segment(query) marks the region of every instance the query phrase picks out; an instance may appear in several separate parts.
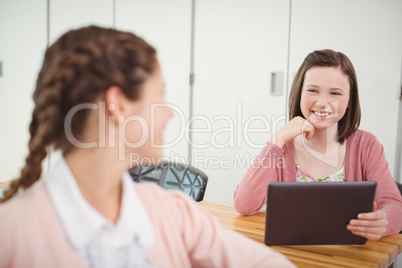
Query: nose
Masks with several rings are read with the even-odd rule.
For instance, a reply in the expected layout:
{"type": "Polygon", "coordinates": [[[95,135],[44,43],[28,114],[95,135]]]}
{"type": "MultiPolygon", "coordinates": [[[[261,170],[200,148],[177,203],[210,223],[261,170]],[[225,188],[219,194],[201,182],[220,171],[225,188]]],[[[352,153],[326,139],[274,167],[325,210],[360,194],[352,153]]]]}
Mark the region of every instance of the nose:
{"type": "Polygon", "coordinates": [[[329,103],[328,95],[320,93],[316,101],[316,105],[319,107],[324,107],[328,105],[329,103]]]}

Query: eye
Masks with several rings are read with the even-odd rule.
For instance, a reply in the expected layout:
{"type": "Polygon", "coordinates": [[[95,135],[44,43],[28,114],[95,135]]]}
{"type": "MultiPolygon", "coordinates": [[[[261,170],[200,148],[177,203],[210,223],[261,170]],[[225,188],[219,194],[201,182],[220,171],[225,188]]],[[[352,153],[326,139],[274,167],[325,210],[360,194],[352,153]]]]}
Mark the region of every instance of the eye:
{"type": "Polygon", "coordinates": [[[342,94],[338,92],[333,92],[330,94],[337,96],[341,96],[342,94]]]}
{"type": "Polygon", "coordinates": [[[317,93],[317,90],[313,89],[309,89],[306,91],[313,93],[317,93]]]}

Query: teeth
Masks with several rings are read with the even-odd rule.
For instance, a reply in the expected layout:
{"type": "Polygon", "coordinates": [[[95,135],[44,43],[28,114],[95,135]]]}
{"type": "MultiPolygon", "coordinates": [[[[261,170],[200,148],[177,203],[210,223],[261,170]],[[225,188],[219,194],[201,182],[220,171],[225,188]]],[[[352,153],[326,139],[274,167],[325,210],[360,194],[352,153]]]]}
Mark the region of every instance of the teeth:
{"type": "Polygon", "coordinates": [[[325,112],[321,113],[321,112],[314,111],[314,115],[315,114],[321,117],[328,116],[329,114],[329,112],[325,112]]]}

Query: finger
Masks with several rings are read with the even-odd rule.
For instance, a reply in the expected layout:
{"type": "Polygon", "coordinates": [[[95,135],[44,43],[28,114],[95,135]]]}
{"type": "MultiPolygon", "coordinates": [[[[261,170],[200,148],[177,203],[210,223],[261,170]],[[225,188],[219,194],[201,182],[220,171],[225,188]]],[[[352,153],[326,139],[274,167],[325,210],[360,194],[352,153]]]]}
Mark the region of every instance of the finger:
{"type": "Polygon", "coordinates": [[[362,232],[356,231],[352,231],[353,234],[361,236],[366,238],[371,241],[375,241],[381,239],[382,237],[382,235],[380,234],[375,234],[362,232]]]}
{"type": "Polygon", "coordinates": [[[378,210],[374,212],[364,213],[360,213],[357,218],[360,220],[377,220],[381,219],[386,218],[386,214],[379,210],[378,210]]]}
{"type": "MultiPolygon", "coordinates": [[[[353,220],[346,226],[354,227],[358,227],[377,228],[387,228],[388,226],[388,221],[384,219],[383,220],[371,221],[359,221],[353,220]]],[[[358,229],[353,229],[356,230],[358,229]]]]}
{"type": "Polygon", "coordinates": [[[302,133],[306,133],[305,138],[308,140],[310,140],[312,137],[314,133],[314,127],[309,121],[305,120],[302,126],[302,133]]]}
{"type": "Polygon", "coordinates": [[[313,135],[313,131],[307,131],[305,137],[307,140],[311,140],[311,139],[313,135]]]}
{"type": "Polygon", "coordinates": [[[361,233],[358,235],[365,234],[375,235],[379,235],[382,237],[384,233],[385,233],[387,229],[385,226],[377,227],[371,227],[357,226],[347,225],[347,229],[351,231],[353,233],[361,233]]]}
{"type": "Polygon", "coordinates": [[[314,133],[314,128],[311,124],[310,126],[306,127],[305,132],[306,133],[305,137],[308,141],[309,140],[313,137],[314,133]]]}
{"type": "Polygon", "coordinates": [[[377,209],[377,203],[378,202],[374,201],[373,206],[373,211],[376,211],[377,209]]]}
{"type": "Polygon", "coordinates": [[[348,224],[347,229],[353,232],[359,232],[371,234],[383,234],[386,230],[386,228],[382,227],[371,227],[357,226],[353,226],[349,225],[348,224]]]}
{"type": "Polygon", "coordinates": [[[379,219],[381,220],[351,220],[349,224],[351,226],[360,227],[358,226],[369,227],[385,227],[389,224],[387,224],[387,220],[383,219],[379,219]]]}

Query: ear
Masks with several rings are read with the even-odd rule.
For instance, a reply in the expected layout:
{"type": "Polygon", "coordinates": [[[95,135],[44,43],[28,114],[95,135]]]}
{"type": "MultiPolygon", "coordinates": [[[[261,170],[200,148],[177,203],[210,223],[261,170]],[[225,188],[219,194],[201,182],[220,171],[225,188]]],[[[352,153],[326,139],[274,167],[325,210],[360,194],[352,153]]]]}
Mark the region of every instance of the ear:
{"type": "Polygon", "coordinates": [[[105,94],[105,100],[107,115],[112,116],[126,115],[128,108],[129,101],[128,99],[123,92],[120,87],[116,86],[110,86],[112,87],[108,88],[105,94]]]}

